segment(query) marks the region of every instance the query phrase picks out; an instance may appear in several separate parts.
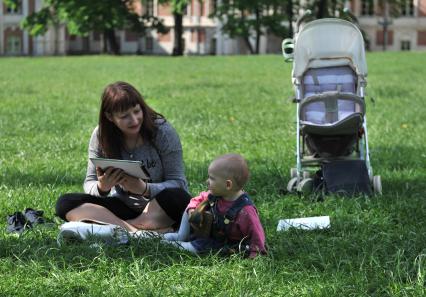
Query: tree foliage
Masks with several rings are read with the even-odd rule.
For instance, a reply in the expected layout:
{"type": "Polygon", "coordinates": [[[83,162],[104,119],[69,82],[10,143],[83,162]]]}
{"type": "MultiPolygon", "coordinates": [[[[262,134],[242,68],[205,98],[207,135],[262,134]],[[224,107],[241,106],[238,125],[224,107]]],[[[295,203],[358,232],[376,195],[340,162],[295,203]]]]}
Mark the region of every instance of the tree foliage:
{"type": "Polygon", "coordinates": [[[260,36],[271,33],[275,35],[284,37],[288,35],[289,30],[285,23],[288,18],[287,10],[290,9],[293,11],[293,1],[267,0],[223,0],[218,6],[212,16],[216,17],[223,23],[222,32],[227,34],[232,38],[239,37],[243,39],[250,52],[259,54],[260,36]],[[255,41],[253,46],[251,41],[253,38],[255,41]]]}
{"type": "Polygon", "coordinates": [[[182,39],[183,33],[183,15],[189,3],[189,0],[159,0],[159,4],[168,4],[171,6],[171,10],[174,18],[174,37],[173,56],[182,56],[184,51],[183,38],[182,39]]]}
{"type": "MultiPolygon", "coordinates": [[[[115,30],[128,30],[139,33],[142,36],[148,26],[152,27],[161,32],[165,32],[165,28],[162,22],[158,18],[148,15],[140,15],[134,9],[135,0],[92,0],[88,1],[84,0],[43,0],[44,6],[38,11],[25,18],[22,24],[25,29],[29,30],[30,34],[35,35],[43,35],[52,26],[65,23],[70,34],[85,36],[94,31],[103,33],[104,39],[108,42],[110,51],[117,55],[120,51],[119,46],[116,40],[115,34],[115,30]]],[[[8,0],[10,2],[18,0],[8,0]]]]}

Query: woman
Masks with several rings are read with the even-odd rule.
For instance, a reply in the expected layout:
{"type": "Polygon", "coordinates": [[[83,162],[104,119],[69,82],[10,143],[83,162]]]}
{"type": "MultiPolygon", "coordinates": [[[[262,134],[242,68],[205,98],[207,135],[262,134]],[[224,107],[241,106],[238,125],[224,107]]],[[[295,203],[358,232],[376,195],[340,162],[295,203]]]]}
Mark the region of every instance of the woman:
{"type": "Polygon", "coordinates": [[[61,196],[57,201],[56,210],[57,215],[63,219],[69,221],[91,220],[104,222],[121,226],[132,232],[142,229],[149,230],[166,230],[180,220],[183,212],[191,197],[187,192],[187,183],[184,173],[181,144],[177,133],[161,114],[157,113],[146,104],[141,95],[133,86],[124,82],[117,82],[107,86],[102,95],[98,126],[93,131],[89,145],[89,158],[96,157],[116,159],[138,160],[143,162],[151,179],[148,181],[130,176],[120,169],[110,167],[104,170],[94,166],[89,159],[87,173],[84,183],[84,193],[72,193],[61,196]]]}

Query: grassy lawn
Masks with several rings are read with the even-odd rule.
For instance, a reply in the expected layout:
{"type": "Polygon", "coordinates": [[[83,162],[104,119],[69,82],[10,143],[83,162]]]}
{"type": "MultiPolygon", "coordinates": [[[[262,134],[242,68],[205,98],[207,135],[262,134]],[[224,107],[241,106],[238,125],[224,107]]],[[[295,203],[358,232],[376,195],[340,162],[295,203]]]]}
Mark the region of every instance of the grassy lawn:
{"type": "Polygon", "coordinates": [[[283,195],[280,190],[286,186],[290,169],[295,163],[295,106],[287,100],[293,93],[290,77],[291,67],[280,56],[179,58],[153,57],[110,57],[4,58],[0,60],[0,296],[169,296],[420,296],[426,294],[426,187],[425,102],[426,53],[371,53],[367,55],[369,68],[367,94],[375,99],[375,104],[367,100],[367,112],[372,164],[376,174],[382,175],[383,197],[345,199],[331,196],[321,203],[293,195],[283,195]],[[47,218],[53,219],[56,199],[61,193],[81,191],[87,163],[87,147],[90,135],[97,122],[100,94],[106,84],[118,80],[128,81],[136,86],[151,105],[172,123],[180,135],[183,146],[187,178],[193,195],[204,189],[207,167],[212,158],[225,152],[239,152],[248,159],[252,174],[247,190],[253,196],[266,232],[270,255],[252,260],[242,259],[238,256],[223,258],[215,256],[198,257],[163,246],[156,240],[135,242],[123,247],[102,246],[94,248],[87,244],[58,247],[56,243],[57,227],[36,228],[18,237],[5,233],[6,215],[29,207],[44,210],[47,218]],[[276,232],[278,219],[329,214],[332,226],[329,230],[276,232]]]}

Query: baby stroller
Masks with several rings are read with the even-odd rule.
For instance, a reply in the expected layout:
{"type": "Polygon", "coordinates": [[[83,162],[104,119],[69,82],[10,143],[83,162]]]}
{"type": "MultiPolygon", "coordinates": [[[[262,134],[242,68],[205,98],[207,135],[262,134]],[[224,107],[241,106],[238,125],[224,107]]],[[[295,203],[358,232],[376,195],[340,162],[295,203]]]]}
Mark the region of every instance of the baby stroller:
{"type": "Polygon", "coordinates": [[[327,193],[331,192],[362,193],[370,194],[375,193],[381,194],[382,190],[380,176],[374,176],[369,157],[368,138],[364,96],[365,92],[367,71],[363,37],[358,27],[348,21],[332,18],[315,20],[304,24],[299,33],[299,27],[303,20],[302,17],[297,23],[296,33],[293,39],[285,39],[282,45],[285,61],[293,61],[292,80],[295,90],[295,100],[297,106],[296,167],[290,170],[291,178],[287,185],[287,191],[305,194],[320,188],[327,193]]]}

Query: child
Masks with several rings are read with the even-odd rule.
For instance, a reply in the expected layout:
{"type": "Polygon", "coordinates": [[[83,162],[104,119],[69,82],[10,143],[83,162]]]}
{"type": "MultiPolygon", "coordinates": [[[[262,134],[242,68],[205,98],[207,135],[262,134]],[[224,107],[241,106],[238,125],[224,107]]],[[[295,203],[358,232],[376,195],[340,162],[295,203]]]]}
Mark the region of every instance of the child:
{"type": "MultiPolygon", "coordinates": [[[[227,154],[218,157],[211,163],[208,169],[208,192],[202,192],[196,197],[192,198],[184,213],[178,233],[169,233],[164,235],[165,241],[195,253],[199,253],[220,250],[227,247],[244,246],[246,242],[249,247],[249,257],[253,258],[260,253],[266,253],[264,231],[260,222],[256,209],[247,194],[243,191],[243,187],[249,179],[249,172],[247,164],[244,158],[237,154],[227,154]],[[208,237],[202,237],[190,232],[191,226],[194,227],[202,220],[203,216],[199,210],[207,205],[207,206],[213,217],[212,227],[208,237]]],[[[193,227],[193,231],[197,229],[193,227]]]]}

